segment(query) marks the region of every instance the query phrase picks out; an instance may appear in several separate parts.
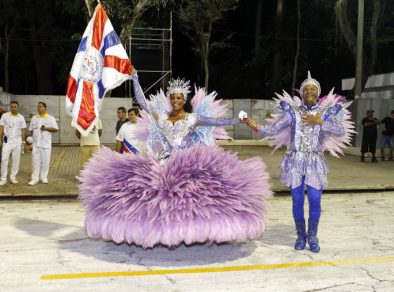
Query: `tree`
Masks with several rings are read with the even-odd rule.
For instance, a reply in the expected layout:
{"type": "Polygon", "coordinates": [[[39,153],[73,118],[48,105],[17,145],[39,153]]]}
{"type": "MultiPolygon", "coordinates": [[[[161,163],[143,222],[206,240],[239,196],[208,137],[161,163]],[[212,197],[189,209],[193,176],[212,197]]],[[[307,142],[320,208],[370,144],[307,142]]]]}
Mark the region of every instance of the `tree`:
{"type": "MultiPolygon", "coordinates": [[[[172,0],[108,0],[102,2],[108,14],[115,18],[115,21],[120,21],[121,31],[119,36],[123,44],[127,41],[136,23],[142,16],[145,12],[152,8],[157,8],[164,7],[168,4],[172,2],[172,0]]],[[[85,4],[87,8],[90,17],[93,15],[95,6],[97,5],[97,0],[85,0],[85,4]]]]}
{"type": "Polygon", "coordinates": [[[227,12],[235,9],[239,0],[188,0],[182,5],[177,13],[177,15],[182,31],[193,43],[193,50],[199,55],[204,74],[204,84],[205,88],[208,88],[209,80],[209,56],[210,52],[213,48],[224,47],[228,45],[231,34],[228,34],[219,40],[213,41],[212,38],[214,24],[220,23],[224,18],[227,12]]]}

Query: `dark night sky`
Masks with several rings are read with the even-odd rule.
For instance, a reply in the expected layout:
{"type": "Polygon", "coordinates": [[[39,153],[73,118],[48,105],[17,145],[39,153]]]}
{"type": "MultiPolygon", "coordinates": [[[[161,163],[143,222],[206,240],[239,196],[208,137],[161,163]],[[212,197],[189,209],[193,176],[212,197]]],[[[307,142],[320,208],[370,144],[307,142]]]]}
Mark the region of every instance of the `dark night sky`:
{"type": "MultiPolygon", "coordinates": [[[[282,89],[291,90],[291,83],[296,43],[296,1],[284,1],[283,19],[280,31],[275,38],[275,22],[276,0],[264,0],[260,37],[261,49],[258,54],[254,54],[256,7],[257,0],[241,1],[237,9],[229,13],[223,22],[214,26],[213,40],[232,32],[230,47],[213,51],[210,56],[210,90],[217,90],[222,98],[270,98],[274,92],[282,89]],[[273,59],[276,52],[280,53],[281,66],[279,83],[273,84],[273,59]]],[[[14,0],[15,10],[10,12],[17,21],[18,28],[10,40],[10,92],[18,94],[64,94],[68,75],[78,44],[77,40],[70,40],[73,35],[83,33],[87,20],[84,2],[68,2],[44,0],[40,2],[40,6],[34,5],[34,1],[14,0]],[[31,26],[27,20],[34,17],[37,26],[44,24],[48,26],[35,35],[29,34],[31,26]],[[41,65],[37,65],[37,55],[41,56],[41,65]],[[38,74],[46,73],[47,79],[40,78],[38,74]],[[38,85],[38,79],[44,82],[44,87],[38,85]],[[45,86],[45,82],[53,84],[52,88],[45,86]],[[38,43],[41,47],[33,46],[38,43]]],[[[333,86],[340,87],[341,79],[353,76],[355,68],[354,58],[347,47],[336,22],[334,10],[335,0],[324,0],[308,1],[302,0],[301,45],[297,84],[305,78],[308,68],[321,83],[323,93],[328,91],[333,86]]],[[[201,74],[199,57],[191,50],[191,42],[182,33],[178,22],[174,17],[173,54],[173,77],[184,77],[202,86],[203,78],[201,74]]],[[[394,49],[393,35],[394,19],[392,14],[394,3],[387,1],[378,32],[378,55],[375,73],[394,72],[394,61],[391,56],[394,49]]],[[[143,20],[145,26],[169,26],[168,17],[169,13],[168,9],[153,9],[144,15],[143,20]]],[[[136,52],[130,56],[137,68],[145,68],[149,63],[161,63],[160,58],[145,56],[145,60],[136,52]]],[[[0,86],[4,86],[4,51],[0,52],[0,86]]],[[[368,32],[367,28],[365,32],[366,40],[364,47],[366,57],[369,53],[368,32]]],[[[4,49],[4,22],[0,21],[0,35],[4,49]]],[[[365,24],[368,29],[371,12],[367,6],[365,24]]],[[[355,25],[354,6],[349,14],[352,25],[355,25]]],[[[113,92],[118,96],[124,95],[124,86],[113,92]]],[[[115,19],[111,19],[118,34],[120,26],[115,19]]],[[[0,13],[4,13],[4,0],[0,4],[0,13]]]]}

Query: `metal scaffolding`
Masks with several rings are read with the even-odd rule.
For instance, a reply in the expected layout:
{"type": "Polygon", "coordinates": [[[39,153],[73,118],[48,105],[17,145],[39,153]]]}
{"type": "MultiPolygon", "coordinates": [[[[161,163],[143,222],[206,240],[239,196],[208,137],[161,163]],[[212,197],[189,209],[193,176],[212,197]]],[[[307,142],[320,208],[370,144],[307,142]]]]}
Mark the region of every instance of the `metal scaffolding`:
{"type": "MultiPolygon", "coordinates": [[[[160,88],[165,88],[172,75],[172,47],[173,37],[172,30],[173,26],[172,19],[172,11],[170,14],[170,24],[169,28],[135,27],[132,32],[127,43],[126,50],[137,70],[140,78],[141,85],[146,95],[156,92],[160,88]]],[[[127,97],[134,97],[133,91],[132,80],[125,82],[125,90],[127,97]]]]}

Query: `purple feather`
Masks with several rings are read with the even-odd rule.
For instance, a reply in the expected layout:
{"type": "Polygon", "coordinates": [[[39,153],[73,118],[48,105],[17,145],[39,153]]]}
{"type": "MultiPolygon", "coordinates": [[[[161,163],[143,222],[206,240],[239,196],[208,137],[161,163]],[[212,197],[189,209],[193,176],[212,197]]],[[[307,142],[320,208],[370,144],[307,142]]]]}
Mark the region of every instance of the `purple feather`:
{"type": "Polygon", "coordinates": [[[215,146],[196,145],[189,148],[175,152],[165,166],[161,166],[155,156],[148,154],[120,154],[103,147],[101,151],[93,156],[82,172],[79,196],[86,210],[85,228],[89,237],[113,241],[117,243],[125,242],[148,248],[160,244],[168,246],[176,246],[183,243],[188,244],[207,242],[242,242],[260,237],[265,228],[266,200],[272,193],[268,182],[269,178],[265,165],[259,157],[242,161],[234,154],[215,146]]]}

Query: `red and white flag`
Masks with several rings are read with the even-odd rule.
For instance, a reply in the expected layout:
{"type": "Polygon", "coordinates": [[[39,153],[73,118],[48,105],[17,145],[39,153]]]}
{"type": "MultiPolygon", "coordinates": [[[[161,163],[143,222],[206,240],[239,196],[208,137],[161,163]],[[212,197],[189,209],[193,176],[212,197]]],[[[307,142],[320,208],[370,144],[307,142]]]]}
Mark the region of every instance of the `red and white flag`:
{"type": "Polygon", "coordinates": [[[118,86],[131,77],[133,67],[122,44],[101,4],[98,4],[92,17],[83,35],[76,54],[68,80],[66,100],[66,111],[72,118],[72,126],[76,128],[82,135],[87,135],[94,125],[99,113],[106,91],[110,90],[118,86]]]}

